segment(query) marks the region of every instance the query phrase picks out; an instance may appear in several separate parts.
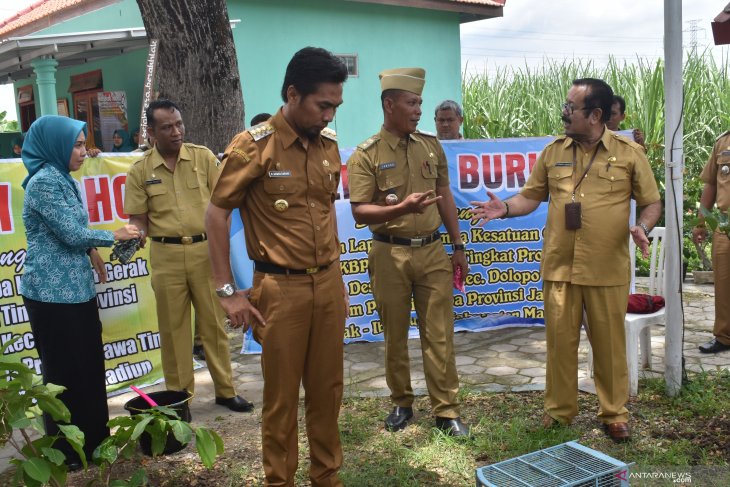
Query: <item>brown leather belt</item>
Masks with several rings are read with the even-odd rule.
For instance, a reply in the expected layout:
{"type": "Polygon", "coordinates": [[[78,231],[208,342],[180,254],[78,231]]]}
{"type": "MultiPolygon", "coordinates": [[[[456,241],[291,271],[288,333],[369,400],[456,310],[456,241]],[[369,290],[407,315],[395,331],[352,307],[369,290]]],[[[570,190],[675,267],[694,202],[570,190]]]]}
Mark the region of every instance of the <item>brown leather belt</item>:
{"type": "Polygon", "coordinates": [[[417,248],[422,247],[433,242],[440,239],[440,231],[437,230],[430,235],[423,237],[406,238],[400,237],[377,233],[373,232],[373,239],[377,241],[399,245],[404,245],[417,248]]]}
{"type": "Polygon", "coordinates": [[[149,237],[156,242],[160,242],[166,244],[177,244],[188,245],[194,243],[201,242],[207,240],[207,235],[204,233],[198,235],[181,237],[149,237]]]}
{"type": "Polygon", "coordinates": [[[302,269],[292,269],[286,268],[270,263],[255,261],[255,271],[271,274],[299,275],[308,274],[313,274],[326,269],[332,264],[329,264],[302,269]]]}

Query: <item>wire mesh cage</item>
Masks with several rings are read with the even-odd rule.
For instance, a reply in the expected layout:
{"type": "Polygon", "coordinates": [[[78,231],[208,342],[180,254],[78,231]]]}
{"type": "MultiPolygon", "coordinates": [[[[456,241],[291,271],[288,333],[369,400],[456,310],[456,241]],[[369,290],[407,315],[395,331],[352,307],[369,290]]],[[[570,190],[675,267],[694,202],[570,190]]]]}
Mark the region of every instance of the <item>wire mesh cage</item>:
{"type": "Polygon", "coordinates": [[[534,452],[477,469],[476,473],[477,487],[559,487],[569,486],[592,487],[625,487],[629,485],[629,465],[599,452],[572,441],[534,452]]]}

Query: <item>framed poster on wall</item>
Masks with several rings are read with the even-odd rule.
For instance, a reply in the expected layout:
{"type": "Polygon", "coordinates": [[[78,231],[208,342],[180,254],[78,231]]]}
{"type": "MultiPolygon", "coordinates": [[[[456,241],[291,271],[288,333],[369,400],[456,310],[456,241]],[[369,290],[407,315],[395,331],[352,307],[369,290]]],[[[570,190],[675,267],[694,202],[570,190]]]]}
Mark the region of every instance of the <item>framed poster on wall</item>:
{"type": "Polygon", "coordinates": [[[69,108],[67,99],[63,98],[59,98],[61,99],[57,99],[57,111],[59,116],[62,116],[69,117],[69,108]]]}

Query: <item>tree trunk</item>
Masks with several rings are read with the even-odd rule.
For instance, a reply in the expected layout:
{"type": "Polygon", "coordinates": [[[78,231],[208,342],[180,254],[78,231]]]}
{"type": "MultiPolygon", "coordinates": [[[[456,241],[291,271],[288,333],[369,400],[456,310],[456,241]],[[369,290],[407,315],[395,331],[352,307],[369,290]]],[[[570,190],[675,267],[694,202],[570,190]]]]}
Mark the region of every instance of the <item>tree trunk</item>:
{"type": "Polygon", "coordinates": [[[215,153],[222,152],[233,136],[244,129],[244,107],[234,43],[225,0],[141,0],[137,1],[149,39],[159,39],[159,47],[156,72],[156,90],[161,98],[171,99],[180,106],[186,129],[186,141],[207,146],[215,153]]]}

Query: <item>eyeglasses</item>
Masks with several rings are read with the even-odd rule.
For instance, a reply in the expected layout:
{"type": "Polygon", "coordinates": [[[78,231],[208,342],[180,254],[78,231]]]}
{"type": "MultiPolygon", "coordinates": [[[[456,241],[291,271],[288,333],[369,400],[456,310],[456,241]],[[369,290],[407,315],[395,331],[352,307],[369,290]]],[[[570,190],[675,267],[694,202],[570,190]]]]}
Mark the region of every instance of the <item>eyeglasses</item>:
{"type": "Polygon", "coordinates": [[[573,114],[575,110],[593,110],[593,108],[589,107],[585,107],[578,108],[574,107],[571,103],[566,102],[561,105],[562,111],[562,112],[566,112],[570,115],[572,115],[573,114]]]}

